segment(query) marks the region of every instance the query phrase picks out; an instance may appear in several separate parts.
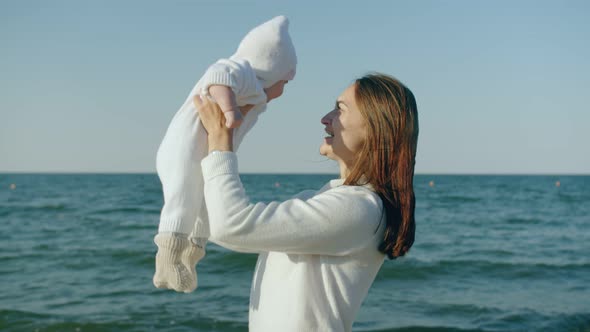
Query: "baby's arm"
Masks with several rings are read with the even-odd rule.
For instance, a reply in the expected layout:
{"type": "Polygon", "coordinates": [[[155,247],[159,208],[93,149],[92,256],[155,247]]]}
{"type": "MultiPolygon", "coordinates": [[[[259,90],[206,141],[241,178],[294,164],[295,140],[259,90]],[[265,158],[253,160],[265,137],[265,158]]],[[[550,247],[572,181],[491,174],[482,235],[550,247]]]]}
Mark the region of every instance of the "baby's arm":
{"type": "Polygon", "coordinates": [[[243,121],[243,117],[237,104],[235,93],[233,91],[230,87],[222,85],[211,85],[209,88],[209,93],[210,95],[220,107],[223,112],[226,119],[226,126],[229,128],[235,128],[239,126],[243,121]]]}
{"type": "Polygon", "coordinates": [[[224,113],[226,120],[226,126],[230,128],[238,127],[242,123],[242,119],[252,106],[244,105],[238,108],[237,101],[237,96],[248,96],[247,100],[253,105],[267,102],[268,97],[250,65],[247,61],[239,59],[234,60],[228,59],[220,59],[209,67],[201,79],[202,85],[199,94],[209,96],[217,102],[224,113]]]}

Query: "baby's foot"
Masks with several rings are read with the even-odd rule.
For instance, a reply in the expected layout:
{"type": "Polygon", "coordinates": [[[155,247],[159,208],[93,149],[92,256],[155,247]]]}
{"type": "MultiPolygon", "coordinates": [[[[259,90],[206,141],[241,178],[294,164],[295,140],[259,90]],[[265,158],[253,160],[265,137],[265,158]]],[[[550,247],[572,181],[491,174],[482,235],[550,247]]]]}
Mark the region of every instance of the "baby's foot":
{"type": "Polygon", "coordinates": [[[156,269],[153,279],[154,287],[176,290],[174,291],[188,293],[194,291],[197,286],[197,278],[195,268],[196,263],[205,256],[205,252],[204,248],[199,247],[190,242],[187,236],[183,234],[167,233],[156,234],[154,241],[158,247],[158,251],[156,255],[155,269],[156,269]]]}

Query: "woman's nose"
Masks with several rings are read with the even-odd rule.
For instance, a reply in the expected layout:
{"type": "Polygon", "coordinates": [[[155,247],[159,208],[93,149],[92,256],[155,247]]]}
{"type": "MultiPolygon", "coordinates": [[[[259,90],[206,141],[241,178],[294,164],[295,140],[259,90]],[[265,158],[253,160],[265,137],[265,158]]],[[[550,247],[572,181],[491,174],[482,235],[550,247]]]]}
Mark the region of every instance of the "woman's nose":
{"type": "Polygon", "coordinates": [[[331,121],[331,116],[332,112],[329,112],[321,118],[321,122],[322,124],[327,126],[330,125],[331,121]]]}

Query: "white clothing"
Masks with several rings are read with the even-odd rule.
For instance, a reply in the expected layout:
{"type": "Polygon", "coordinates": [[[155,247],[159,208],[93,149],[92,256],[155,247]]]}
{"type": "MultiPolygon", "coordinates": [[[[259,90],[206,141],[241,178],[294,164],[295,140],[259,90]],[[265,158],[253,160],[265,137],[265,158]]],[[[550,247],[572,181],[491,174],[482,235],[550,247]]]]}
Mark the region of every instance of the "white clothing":
{"type": "Polygon", "coordinates": [[[230,249],[243,252],[259,253],[250,295],[249,327],[251,331],[351,331],[354,318],[386,256],[377,249],[383,237],[386,222],[381,200],[370,188],[361,186],[344,186],[342,180],[333,180],[317,191],[307,190],[284,202],[250,203],[239,178],[236,154],[232,152],[218,152],[208,155],[202,162],[204,185],[211,234],[210,241],[230,249]]]}
{"type": "Polygon", "coordinates": [[[280,15],[260,25],[249,31],[247,35],[243,38],[234,55],[236,57],[248,60],[254,69],[264,88],[267,88],[280,80],[292,80],[296,72],[297,59],[296,52],[288,31],[289,25],[289,21],[287,17],[280,15]]]}
{"type": "Polygon", "coordinates": [[[207,155],[208,149],[207,132],[201,124],[196,108],[193,103],[193,96],[202,94],[211,85],[217,84],[230,87],[235,93],[238,106],[251,104],[255,106],[245,117],[241,126],[234,130],[234,149],[238,148],[245,134],[250,130],[266,107],[266,95],[254,71],[246,60],[234,58],[230,59],[221,59],[209,67],[203,77],[198,81],[181,107],[174,116],[161,143],[157,153],[157,172],[162,184],[164,199],[164,205],[160,215],[159,233],[180,233],[188,235],[192,233],[192,237],[205,238],[209,236],[208,226],[201,216],[204,212],[203,185],[200,162],[207,155]]]}
{"type": "Polygon", "coordinates": [[[195,86],[173,119],[159,148],[157,155],[157,171],[163,186],[164,201],[158,232],[153,241],[158,247],[155,262],[154,287],[172,289],[178,292],[193,292],[198,285],[197,275],[195,267],[198,261],[204,257],[207,240],[209,236],[206,207],[203,197],[203,182],[200,163],[208,151],[206,132],[200,122],[192,100],[195,95],[209,96],[209,86],[215,84],[230,87],[235,94],[237,106],[255,105],[244,118],[240,127],[234,130],[234,148],[238,148],[245,134],[252,128],[260,113],[265,110],[267,99],[264,89],[271,86],[281,80],[291,80],[295,76],[297,60],[294,46],[288,32],[289,20],[283,16],[277,16],[251,30],[242,40],[235,54],[228,59],[223,59],[211,66],[195,86]]]}

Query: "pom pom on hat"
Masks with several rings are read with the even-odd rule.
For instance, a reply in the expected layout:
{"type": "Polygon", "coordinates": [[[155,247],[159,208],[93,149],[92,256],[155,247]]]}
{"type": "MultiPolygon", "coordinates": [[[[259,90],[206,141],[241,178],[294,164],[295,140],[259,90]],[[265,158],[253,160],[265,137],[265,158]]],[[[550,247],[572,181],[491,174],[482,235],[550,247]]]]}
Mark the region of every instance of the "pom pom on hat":
{"type": "Polygon", "coordinates": [[[236,52],[232,57],[242,58],[248,61],[265,87],[266,88],[281,80],[292,80],[295,74],[297,61],[295,49],[288,31],[289,21],[285,16],[278,16],[252,29],[242,40],[236,52]]]}

